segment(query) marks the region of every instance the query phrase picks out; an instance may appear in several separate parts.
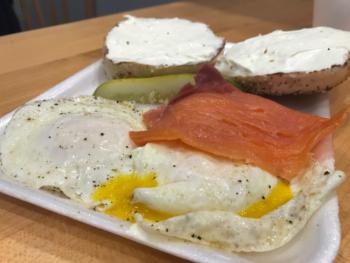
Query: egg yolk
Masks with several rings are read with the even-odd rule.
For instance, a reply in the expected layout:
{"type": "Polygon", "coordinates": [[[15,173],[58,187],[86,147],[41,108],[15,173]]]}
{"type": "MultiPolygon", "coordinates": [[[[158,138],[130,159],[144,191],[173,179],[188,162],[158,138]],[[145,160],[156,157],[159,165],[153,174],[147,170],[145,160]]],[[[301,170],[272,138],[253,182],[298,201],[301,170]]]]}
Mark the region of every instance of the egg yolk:
{"type": "Polygon", "coordinates": [[[132,198],[133,192],[136,188],[155,187],[157,186],[156,175],[155,173],[151,173],[141,176],[135,173],[123,174],[115,176],[104,184],[98,187],[92,195],[92,199],[95,201],[109,201],[110,203],[107,209],[102,212],[130,222],[135,223],[134,214],[138,213],[142,215],[144,219],[151,221],[160,221],[172,217],[172,215],[150,209],[146,205],[139,203],[132,203],[132,198]]]}
{"type": "MultiPolygon", "coordinates": [[[[175,216],[168,213],[154,210],[141,203],[133,203],[132,200],[133,192],[136,188],[157,187],[156,175],[155,173],[151,173],[141,176],[135,173],[128,174],[117,175],[97,188],[91,197],[95,201],[109,201],[109,207],[102,212],[133,223],[135,222],[134,216],[135,212],[141,214],[145,220],[156,222],[175,216]]],[[[288,201],[293,198],[293,193],[289,185],[283,182],[278,182],[267,196],[260,200],[250,205],[239,212],[239,215],[243,217],[254,218],[260,218],[265,215],[274,210],[288,201]]]]}
{"type": "Polygon", "coordinates": [[[289,185],[283,182],[278,182],[272,189],[270,193],[264,198],[250,205],[246,208],[239,212],[239,215],[243,217],[255,218],[259,218],[272,211],[282,205],[288,201],[293,198],[293,193],[289,185]]]}

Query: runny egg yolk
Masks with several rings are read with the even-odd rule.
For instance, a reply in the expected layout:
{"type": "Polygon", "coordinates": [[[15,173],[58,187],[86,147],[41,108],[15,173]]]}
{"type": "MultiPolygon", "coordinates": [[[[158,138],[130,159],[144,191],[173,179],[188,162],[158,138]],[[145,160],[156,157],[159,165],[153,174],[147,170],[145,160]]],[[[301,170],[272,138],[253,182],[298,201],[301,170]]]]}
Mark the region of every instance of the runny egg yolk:
{"type": "Polygon", "coordinates": [[[272,211],[287,202],[293,198],[293,193],[289,185],[283,182],[278,182],[272,189],[270,193],[265,197],[258,201],[250,205],[238,213],[243,217],[255,218],[259,218],[272,211]]]}
{"type": "Polygon", "coordinates": [[[135,212],[141,214],[146,220],[153,221],[160,221],[172,217],[172,215],[165,213],[153,210],[140,203],[132,203],[132,198],[133,192],[136,188],[153,187],[157,186],[156,176],[155,173],[151,173],[141,176],[135,173],[125,174],[117,175],[96,189],[92,196],[93,201],[109,201],[110,204],[104,212],[105,213],[130,222],[135,222],[134,216],[135,212]]]}
{"type": "MultiPolygon", "coordinates": [[[[157,187],[156,175],[155,173],[151,173],[141,176],[135,173],[125,174],[117,175],[107,182],[98,187],[91,197],[95,201],[107,201],[110,203],[107,209],[104,210],[104,213],[114,216],[120,219],[135,223],[134,214],[138,213],[142,215],[144,219],[157,222],[175,216],[164,212],[154,210],[141,203],[133,203],[132,200],[133,192],[136,188],[157,187]]],[[[238,213],[241,217],[255,218],[259,218],[272,211],[293,198],[293,193],[289,185],[283,182],[278,182],[267,196],[256,202],[248,206],[238,213]]]]}

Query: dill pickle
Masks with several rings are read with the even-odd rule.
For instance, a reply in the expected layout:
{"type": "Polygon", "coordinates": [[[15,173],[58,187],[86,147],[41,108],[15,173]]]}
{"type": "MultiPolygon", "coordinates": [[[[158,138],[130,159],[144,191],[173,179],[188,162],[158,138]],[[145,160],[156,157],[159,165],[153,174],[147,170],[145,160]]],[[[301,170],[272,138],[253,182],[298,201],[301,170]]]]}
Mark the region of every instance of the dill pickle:
{"type": "Polygon", "coordinates": [[[167,75],[143,78],[131,78],[115,79],[104,82],[96,89],[93,95],[95,96],[102,97],[107,99],[123,101],[124,100],[131,100],[140,103],[150,104],[159,103],[163,103],[173,98],[185,84],[190,83],[188,82],[194,83],[194,74],[175,74],[171,75],[167,75]]]}

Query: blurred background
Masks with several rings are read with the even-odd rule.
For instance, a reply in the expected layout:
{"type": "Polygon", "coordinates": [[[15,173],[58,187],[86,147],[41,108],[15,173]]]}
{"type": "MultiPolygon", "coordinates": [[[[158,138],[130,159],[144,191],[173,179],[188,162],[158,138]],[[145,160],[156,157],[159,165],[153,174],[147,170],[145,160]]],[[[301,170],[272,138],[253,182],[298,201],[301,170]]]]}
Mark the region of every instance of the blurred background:
{"type": "Polygon", "coordinates": [[[12,33],[40,28],[85,19],[139,8],[173,2],[176,0],[134,0],[130,1],[122,0],[0,0],[0,35],[4,35],[12,33]]]}

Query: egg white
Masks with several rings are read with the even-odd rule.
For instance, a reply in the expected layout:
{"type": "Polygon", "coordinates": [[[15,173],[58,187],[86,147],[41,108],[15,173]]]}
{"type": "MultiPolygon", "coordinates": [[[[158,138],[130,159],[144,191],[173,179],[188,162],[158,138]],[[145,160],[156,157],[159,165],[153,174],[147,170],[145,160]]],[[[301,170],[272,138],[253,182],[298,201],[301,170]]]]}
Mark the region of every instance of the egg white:
{"type": "Polygon", "coordinates": [[[83,203],[88,206],[93,206],[91,195],[97,186],[106,181],[117,172],[129,172],[133,169],[131,156],[134,145],[128,135],[128,131],[144,129],[142,121],[142,109],[136,105],[128,102],[118,103],[100,98],[86,96],[84,97],[57,99],[30,103],[17,110],[2,137],[0,148],[1,156],[0,166],[6,176],[32,188],[57,189],[69,198],[83,203]]]}
{"type": "Polygon", "coordinates": [[[135,190],[133,196],[133,201],[143,203],[153,209],[174,214],[181,214],[195,211],[206,210],[225,210],[235,212],[239,211],[251,204],[267,196],[271,190],[278,181],[275,177],[257,167],[249,165],[238,165],[228,160],[216,158],[200,152],[176,145],[169,146],[150,143],[143,147],[135,149],[133,153],[134,165],[136,171],[140,174],[144,174],[151,171],[157,173],[157,181],[159,186],[154,188],[140,188],[135,190]]]}
{"type": "MultiPolygon", "coordinates": [[[[259,252],[272,250],[284,245],[294,237],[305,225],[315,211],[321,206],[328,194],[332,192],[345,178],[344,173],[339,171],[334,172],[330,172],[316,162],[311,170],[307,171],[299,180],[294,181],[292,188],[298,189],[293,198],[282,206],[260,218],[248,218],[242,217],[236,213],[231,209],[227,209],[224,204],[214,209],[210,205],[210,197],[208,208],[203,207],[199,210],[195,209],[186,213],[158,222],[151,222],[144,220],[142,216],[138,214],[136,216],[136,221],[144,230],[158,233],[169,236],[175,237],[193,242],[207,245],[233,252],[259,252]]],[[[190,202],[197,202],[190,194],[188,200],[190,202]]],[[[145,198],[145,202],[151,202],[158,199],[153,199],[145,198]]],[[[212,191],[217,192],[216,185],[212,185],[212,191]]],[[[210,194],[207,190],[205,194],[210,194]]],[[[225,192],[222,197],[225,198],[225,192]]]]}

